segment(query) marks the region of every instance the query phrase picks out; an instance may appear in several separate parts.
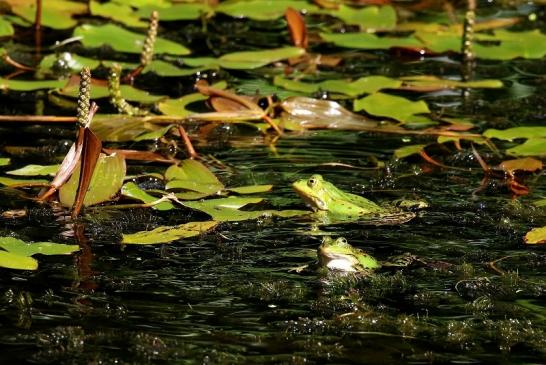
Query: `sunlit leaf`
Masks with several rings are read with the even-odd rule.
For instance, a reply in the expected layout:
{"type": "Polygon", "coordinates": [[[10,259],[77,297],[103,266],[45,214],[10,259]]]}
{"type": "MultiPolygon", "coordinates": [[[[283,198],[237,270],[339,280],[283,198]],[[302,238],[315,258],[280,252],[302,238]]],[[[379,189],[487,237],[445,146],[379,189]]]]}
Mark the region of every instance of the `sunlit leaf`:
{"type": "Polygon", "coordinates": [[[174,65],[170,63],[160,60],[155,60],[148,65],[148,66],[144,68],[143,73],[152,72],[159,76],[166,77],[188,76],[193,75],[205,69],[204,67],[194,68],[181,68],[174,65]]]}
{"type": "Polygon", "coordinates": [[[181,117],[185,117],[194,113],[194,112],[186,109],[186,106],[194,102],[207,100],[209,96],[206,96],[200,93],[191,93],[193,94],[188,94],[176,99],[167,99],[162,101],[158,103],[157,107],[163,114],[177,116],[181,117]]]}
{"type": "Polygon", "coordinates": [[[231,188],[225,189],[239,194],[250,194],[267,192],[271,190],[273,186],[274,185],[253,185],[251,186],[246,186],[231,188]]]}
{"type": "Polygon", "coordinates": [[[127,244],[153,244],[166,243],[185,238],[193,237],[202,234],[215,227],[219,223],[215,221],[206,221],[204,222],[192,222],[175,226],[161,226],[154,229],[155,230],[138,232],[131,234],[123,234],[122,243],[127,244]]]}
{"type": "Polygon", "coordinates": [[[24,176],[38,176],[49,175],[54,176],[61,165],[35,165],[31,164],[15,170],[7,171],[6,173],[11,175],[24,176]]]}
{"type": "Polygon", "coordinates": [[[337,17],[345,23],[351,25],[358,25],[361,29],[376,30],[384,30],[393,29],[396,25],[397,18],[396,13],[393,7],[388,5],[384,6],[368,6],[360,8],[355,8],[341,4],[337,10],[325,10],[321,12],[327,14],[337,17]]]}
{"type": "Polygon", "coordinates": [[[7,186],[26,185],[30,185],[47,184],[48,182],[47,180],[43,179],[17,179],[5,177],[0,177],[0,184],[3,185],[7,186]]]}
{"type": "Polygon", "coordinates": [[[80,72],[83,67],[87,67],[91,70],[95,69],[100,65],[99,61],[91,58],[80,56],[76,54],[67,52],[60,53],[50,54],[43,57],[38,67],[41,72],[52,70],[55,67],[57,67],[76,73],[80,72]]]}
{"type": "MultiPolygon", "coordinates": [[[[122,195],[135,199],[142,201],[143,203],[150,204],[156,202],[159,198],[153,196],[147,193],[141,189],[133,182],[129,182],[124,184],[121,190],[122,195]]],[[[152,205],[152,209],[163,211],[174,209],[174,207],[172,203],[168,201],[162,201],[162,202],[152,205]]]]}
{"type": "Polygon", "coordinates": [[[11,159],[9,158],[0,158],[0,166],[6,166],[10,164],[11,163],[11,159]]]}
{"type": "MultiPolygon", "coordinates": [[[[200,197],[215,194],[224,189],[224,186],[212,172],[203,164],[195,160],[189,159],[185,160],[178,166],[173,165],[168,168],[165,173],[165,178],[169,181],[166,186],[166,190],[175,189],[180,189],[200,193],[196,196],[200,197]]],[[[192,198],[195,195],[191,194],[192,198]]]]}
{"type": "Polygon", "coordinates": [[[427,146],[424,144],[419,144],[415,145],[410,145],[399,148],[394,151],[394,156],[398,159],[402,159],[409,156],[417,154],[418,154],[427,146]]]}
{"type": "Polygon", "coordinates": [[[136,12],[128,5],[112,2],[106,2],[104,3],[96,1],[89,1],[89,7],[92,15],[106,18],[114,20],[123,24],[130,27],[147,27],[147,22],[140,20],[136,12]]]}
{"type": "Polygon", "coordinates": [[[300,56],[306,53],[304,49],[297,47],[287,47],[283,48],[264,50],[238,52],[226,54],[218,58],[203,57],[201,58],[184,58],[184,62],[191,67],[200,67],[215,68],[220,67],[228,69],[255,69],[266,65],[272,63],[286,59],[300,56]]]}
{"type": "Polygon", "coordinates": [[[11,36],[14,34],[14,30],[13,27],[9,21],[4,18],[5,17],[0,16],[0,37],[6,37],[11,36]]]}
{"type": "MultiPolygon", "coordinates": [[[[42,11],[41,24],[43,26],[55,29],[65,29],[73,27],[77,24],[76,20],[71,17],[75,15],[83,14],[87,12],[87,6],[83,3],[65,0],[48,0],[43,4],[42,11]]],[[[12,12],[33,24],[34,23],[36,14],[36,0],[3,0],[11,5],[12,12]]]]}
{"type": "Polygon", "coordinates": [[[363,110],[372,115],[387,117],[403,122],[415,121],[416,120],[411,118],[422,113],[431,113],[425,101],[412,101],[402,97],[378,92],[354,101],[354,110],[357,111],[363,110]]]}
{"type": "MultiPolygon", "coordinates": [[[[76,37],[82,37],[81,41],[85,47],[95,48],[107,45],[116,51],[123,52],[140,54],[141,53],[145,35],[129,31],[113,24],[108,24],[96,26],[85,24],[75,28],[73,35],[76,37]]],[[[159,37],[157,37],[153,52],[160,54],[166,53],[176,55],[186,55],[190,53],[188,49],[182,45],[159,37]]]]}
{"type": "Polygon", "coordinates": [[[290,90],[312,93],[320,91],[325,91],[353,96],[357,96],[363,94],[368,94],[373,93],[382,89],[390,88],[395,89],[402,85],[402,82],[398,80],[382,76],[368,76],[360,78],[354,81],[344,80],[328,80],[316,83],[311,83],[287,79],[278,75],[274,79],[274,84],[290,90]]]}
{"type": "Polygon", "coordinates": [[[535,228],[527,232],[524,238],[525,243],[530,244],[539,244],[546,243],[546,226],[538,228],[535,228]]]}
{"type": "Polygon", "coordinates": [[[514,32],[502,29],[494,31],[492,36],[485,34],[476,34],[476,40],[495,41],[500,41],[500,45],[482,45],[478,43],[473,46],[476,53],[477,57],[484,59],[506,60],[520,57],[524,58],[535,59],[543,58],[546,54],[546,35],[541,32],[537,29],[519,32],[514,32]]]}
{"type": "Polygon", "coordinates": [[[63,87],[67,82],[63,80],[36,80],[38,81],[30,80],[23,80],[5,79],[0,77],[0,89],[4,90],[25,91],[31,91],[43,89],[54,89],[63,87]]]}
{"type": "Polygon", "coordinates": [[[0,251],[0,267],[22,270],[36,270],[38,267],[38,261],[31,257],[23,256],[11,253],[4,251],[0,251]]]}
{"type": "Polygon", "coordinates": [[[184,3],[180,4],[173,4],[170,6],[151,4],[140,8],[136,13],[142,18],[148,18],[153,10],[157,11],[161,21],[171,21],[192,20],[199,19],[202,14],[210,12],[212,9],[204,3],[184,3]]]}
{"type": "Polygon", "coordinates": [[[139,135],[133,139],[134,141],[151,140],[156,140],[162,137],[170,131],[174,126],[175,125],[168,125],[162,128],[159,128],[156,130],[144,133],[139,135]]]}
{"type": "MultiPolygon", "coordinates": [[[[153,95],[143,90],[137,89],[129,85],[121,85],[120,87],[121,93],[124,99],[145,104],[152,104],[167,97],[158,95],[153,95]]],[[[91,89],[91,98],[94,99],[106,98],[110,96],[107,85],[93,85],[91,89]]],[[[61,95],[74,98],[78,98],[79,86],[75,84],[70,84],[65,87],[60,88],[55,91],[61,95]]],[[[63,86],[67,82],[63,82],[63,86]]]]}
{"type": "Polygon", "coordinates": [[[546,156],[546,138],[530,138],[522,144],[511,148],[506,150],[506,153],[513,156],[546,156]]]}
{"type": "Polygon", "coordinates": [[[31,256],[36,254],[49,255],[64,255],[72,253],[80,249],[79,245],[72,245],[49,242],[41,242],[29,243],[16,238],[7,236],[8,237],[0,237],[0,247],[5,250],[13,254],[23,256],[31,256]]]}
{"type": "MultiPolygon", "coordinates": [[[[123,184],[123,180],[126,172],[125,160],[122,156],[117,154],[108,156],[101,154],[98,161],[85,198],[83,205],[88,206],[110,200],[112,196],[118,193],[123,184]]],[[[79,180],[80,170],[78,166],[67,183],[60,188],[59,193],[59,200],[63,206],[70,207],[73,205],[79,180]]]]}
{"type": "Polygon", "coordinates": [[[525,126],[523,127],[518,127],[510,128],[502,130],[494,129],[490,129],[486,130],[483,134],[485,137],[511,141],[515,139],[524,138],[546,138],[546,127],[540,126],[525,126]]]}
{"type": "Polygon", "coordinates": [[[367,33],[320,33],[321,38],[325,41],[333,43],[338,46],[347,48],[364,49],[388,49],[394,47],[407,47],[411,48],[418,47],[422,47],[421,42],[413,36],[403,37],[379,37],[373,34],[367,33]]]}
{"type": "Polygon", "coordinates": [[[502,170],[509,173],[513,173],[516,171],[534,172],[543,168],[543,164],[542,161],[532,158],[524,158],[518,159],[508,160],[501,162],[498,167],[502,170]]]}
{"type": "Polygon", "coordinates": [[[401,77],[400,79],[403,83],[402,88],[417,91],[421,91],[425,92],[444,89],[463,88],[500,88],[504,86],[501,80],[489,80],[463,81],[446,79],[442,79],[434,76],[424,75],[418,75],[414,76],[401,77]]]}
{"type": "Polygon", "coordinates": [[[310,4],[306,1],[298,0],[229,0],[220,3],[214,10],[234,17],[245,17],[257,20],[270,20],[278,18],[282,16],[287,8],[290,7],[296,9],[296,10],[317,11],[318,7],[310,4]]]}
{"type": "Polygon", "coordinates": [[[161,127],[155,124],[148,122],[146,117],[142,117],[123,115],[118,114],[114,115],[101,114],[97,114],[93,119],[90,126],[91,130],[103,141],[117,142],[132,141],[139,136],[145,133],[152,132],[161,129],[161,127]]]}

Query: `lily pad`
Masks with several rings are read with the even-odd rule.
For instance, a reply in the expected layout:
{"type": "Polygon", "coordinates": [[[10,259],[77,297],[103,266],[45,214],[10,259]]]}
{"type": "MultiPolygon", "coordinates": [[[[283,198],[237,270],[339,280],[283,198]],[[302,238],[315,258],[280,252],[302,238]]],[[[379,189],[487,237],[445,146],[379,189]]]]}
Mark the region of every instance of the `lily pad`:
{"type": "MultiPolygon", "coordinates": [[[[121,190],[121,194],[128,197],[142,201],[144,203],[149,204],[154,202],[160,199],[147,193],[141,189],[133,182],[128,183],[124,184],[121,190]]],[[[159,203],[152,205],[152,209],[163,211],[174,209],[174,205],[169,201],[163,201],[159,203]]]]}
{"type": "Polygon", "coordinates": [[[253,185],[251,186],[246,186],[231,188],[225,189],[239,194],[250,194],[267,192],[271,190],[273,186],[274,185],[253,185]]]}
{"type": "MultiPolygon", "coordinates": [[[[153,95],[145,91],[133,87],[129,85],[121,85],[120,88],[121,93],[124,99],[145,104],[151,104],[166,98],[166,96],[157,95],[153,95]]],[[[110,96],[110,94],[107,86],[101,84],[91,86],[91,98],[94,99],[106,98],[110,96]]],[[[70,84],[65,87],[59,87],[55,92],[61,95],[73,98],[78,98],[79,86],[75,84],[70,84]]]]}
{"type": "Polygon", "coordinates": [[[297,0],[229,0],[220,3],[215,9],[215,11],[226,14],[233,17],[242,18],[244,17],[256,20],[272,20],[282,16],[287,8],[290,7],[296,10],[317,11],[320,9],[316,6],[312,5],[308,1],[297,0]]]}
{"type": "Polygon", "coordinates": [[[10,164],[11,163],[11,159],[9,158],[0,158],[0,166],[6,166],[10,164]]]}
{"type": "Polygon", "coordinates": [[[483,135],[488,138],[494,138],[498,139],[511,141],[515,139],[524,138],[546,138],[546,127],[540,126],[526,126],[524,127],[518,127],[510,128],[502,130],[494,129],[489,129],[484,132],[483,135]]]}
{"type": "Polygon", "coordinates": [[[60,165],[56,164],[57,165],[35,165],[31,164],[15,170],[7,171],[6,173],[11,175],[24,176],[40,176],[47,175],[54,176],[56,173],[60,165]]]}
{"type": "Polygon", "coordinates": [[[342,4],[335,10],[324,10],[322,13],[334,16],[340,19],[345,23],[349,25],[358,25],[361,29],[374,30],[385,30],[394,29],[397,21],[396,12],[393,7],[388,5],[384,6],[368,6],[360,8],[355,8],[342,4]]]}
{"type": "Polygon", "coordinates": [[[14,33],[14,29],[11,23],[3,17],[0,16],[0,37],[8,37],[13,35],[14,33]]]}
{"type": "Polygon", "coordinates": [[[38,267],[38,261],[31,257],[23,256],[4,251],[0,251],[0,267],[21,270],[36,270],[38,267]]]}
{"type": "Polygon", "coordinates": [[[96,68],[100,65],[99,61],[91,58],[80,56],[76,54],[67,52],[61,52],[63,53],[46,55],[46,56],[42,58],[38,67],[41,72],[49,71],[56,65],[62,66],[64,70],[65,69],[74,73],[80,72],[83,67],[87,67],[92,70],[96,68]]]}
{"type": "Polygon", "coordinates": [[[91,123],[91,129],[102,141],[119,142],[132,141],[145,133],[152,132],[161,129],[161,127],[147,121],[147,117],[143,117],[123,115],[117,114],[113,115],[105,114],[96,114],[91,123]]]}
{"type": "Polygon", "coordinates": [[[207,100],[209,96],[206,96],[200,93],[191,93],[193,94],[188,94],[176,99],[167,99],[162,101],[158,103],[157,107],[163,114],[168,115],[180,117],[186,117],[190,115],[196,113],[186,109],[186,106],[194,102],[207,100]]]}
{"type": "Polygon", "coordinates": [[[508,149],[506,151],[507,154],[520,157],[527,156],[546,156],[546,138],[530,138],[522,144],[508,149]]]}
{"type": "Polygon", "coordinates": [[[72,253],[80,249],[79,245],[72,245],[47,242],[41,242],[29,243],[13,237],[0,237],[0,247],[5,250],[13,254],[23,256],[31,256],[36,254],[49,255],[64,255],[72,253]]]}
{"type": "Polygon", "coordinates": [[[325,41],[333,43],[338,46],[347,48],[364,49],[387,49],[395,47],[422,48],[422,43],[416,38],[412,36],[404,37],[379,37],[373,34],[367,33],[320,33],[321,38],[325,41]]]}
{"type": "Polygon", "coordinates": [[[63,80],[36,80],[38,81],[30,80],[23,80],[5,79],[0,77],[0,90],[26,91],[33,91],[43,89],[55,89],[63,87],[67,82],[63,80]]]}
{"type": "MultiPolygon", "coordinates": [[[[96,26],[88,24],[85,24],[78,27],[74,30],[73,36],[78,37],[82,37],[81,41],[85,47],[100,47],[106,44],[116,51],[139,54],[141,53],[145,35],[139,33],[135,33],[113,24],[108,24],[96,26]]],[[[186,55],[190,53],[188,49],[182,45],[159,37],[157,37],[154,49],[154,53],[159,54],[186,55]]]]}
{"type": "Polygon", "coordinates": [[[18,179],[6,177],[0,177],[0,185],[10,186],[14,186],[35,185],[44,185],[48,183],[48,180],[42,179],[18,179]]]}
{"type": "Polygon", "coordinates": [[[193,237],[202,234],[216,226],[219,223],[215,221],[205,221],[203,222],[192,222],[175,226],[161,226],[154,229],[155,230],[138,232],[131,234],[123,234],[122,243],[127,244],[151,244],[166,243],[185,238],[193,237]]]}
{"type": "Polygon", "coordinates": [[[526,233],[525,237],[524,238],[525,243],[530,244],[541,244],[546,243],[546,226],[538,228],[535,228],[526,233]]]}
{"type": "Polygon", "coordinates": [[[373,115],[392,118],[401,122],[407,122],[414,121],[417,114],[426,113],[431,113],[425,101],[412,101],[399,96],[395,96],[378,92],[354,101],[354,110],[357,111],[363,110],[367,113],[373,115]]]}
{"type": "Polygon", "coordinates": [[[410,145],[399,148],[394,151],[394,157],[398,159],[402,159],[412,155],[418,154],[427,146],[424,144],[417,144],[415,145],[410,145]]]}
{"type": "Polygon", "coordinates": [[[212,172],[203,164],[195,160],[188,159],[183,161],[178,167],[174,165],[168,168],[165,173],[165,178],[169,181],[166,186],[166,190],[177,189],[188,190],[193,193],[187,194],[186,198],[184,192],[176,195],[180,198],[195,199],[215,194],[224,189],[224,186],[212,172]]]}
{"type": "Polygon", "coordinates": [[[147,27],[148,23],[139,19],[139,15],[128,5],[119,3],[111,2],[106,2],[104,3],[96,1],[89,1],[89,7],[92,15],[106,18],[114,20],[123,24],[130,27],[147,27]]]}
{"type": "MultiPolygon", "coordinates": [[[[87,6],[83,3],[65,0],[47,0],[47,3],[44,3],[42,10],[41,24],[43,26],[55,29],[67,29],[75,26],[78,22],[71,16],[87,13],[87,6]]],[[[34,24],[36,13],[36,0],[5,0],[11,7],[13,13],[28,21],[30,24],[34,24]]]]}
{"type": "Polygon", "coordinates": [[[152,4],[147,6],[141,7],[136,13],[142,18],[148,18],[153,10],[157,11],[161,21],[171,21],[194,20],[199,19],[201,15],[212,11],[211,7],[203,3],[181,3],[168,6],[152,4]]]}
{"type": "MultiPolygon", "coordinates": [[[[118,193],[123,184],[126,172],[126,168],[125,159],[120,154],[114,154],[109,156],[101,154],[97,162],[90,185],[84,200],[84,206],[94,205],[111,199],[111,197],[118,193]]],[[[70,207],[74,204],[80,173],[80,166],[79,163],[68,182],[59,189],[59,199],[62,205],[66,207],[70,207]]]]}

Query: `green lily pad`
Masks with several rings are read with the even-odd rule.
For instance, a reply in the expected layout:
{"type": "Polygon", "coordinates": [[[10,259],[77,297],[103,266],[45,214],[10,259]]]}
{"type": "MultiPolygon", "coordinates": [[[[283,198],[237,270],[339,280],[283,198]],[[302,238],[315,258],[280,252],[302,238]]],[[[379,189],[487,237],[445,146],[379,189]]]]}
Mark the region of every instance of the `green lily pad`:
{"type": "Polygon", "coordinates": [[[35,165],[31,164],[15,170],[7,171],[6,173],[11,175],[24,176],[40,176],[47,175],[54,176],[56,173],[60,165],[56,164],[57,165],[35,165]]]}
{"type": "Polygon", "coordinates": [[[114,20],[123,24],[130,27],[147,27],[149,23],[139,19],[139,15],[128,5],[112,2],[107,2],[103,3],[95,1],[89,1],[89,7],[92,15],[106,18],[114,20]]]}
{"type": "Polygon", "coordinates": [[[138,136],[161,129],[161,127],[155,124],[148,122],[146,117],[131,116],[118,114],[111,115],[107,114],[96,114],[93,119],[90,126],[91,130],[103,141],[116,142],[134,141],[138,136]]]}
{"type": "Polygon", "coordinates": [[[322,13],[334,16],[340,19],[345,23],[349,25],[358,25],[361,29],[376,30],[384,30],[395,29],[397,21],[396,12],[393,7],[388,5],[384,6],[368,6],[360,8],[355,8],[342,4],[335,10],[324,10],[322,13]]]}
{"type": "Polygon", "coordinates": [[[238,52],[226,54],[218,58],[203,57],[199,58],[183,58],[183,60],[189,67],[199,67],[216,68],[220,67],[228,69],[253,69],[261,67],[271,63],[277,62],[285,59],[302,56],[305,52],[302,48],[296,47],[286,47],[284,48],[280,48],[265,50],[250,51],[238,52]]]}
{"type": "Polygon", "coordinates": [[[186,109],[186,106],[194,102],[207,100],[209,96],[206,96],[200,93],[191,93],[193,94],[188,94],[176,99],[167,99],[162,101],[157,104],[157,108],[165,115],[170,115],[180,117],[187,117],[195,112],[186,109]]]}
{"type": "MultiPolygon", "coordinates": [[[[76,15],[85,14],[87,11],[87,6],[83,3],[65,0],[47,0],[47,3],[43,3],[41,22],[42,26],[43,26],[55,29],[67,29],[75,26],[78,22],[71,16],[76,15]]],[[[30,24],[34,24],[36,12],[36,0],[5,0],[11,7],[13,13],[28,21],[30,24]]]]}
{"type": "Polygon", "coordinates": [[[47,242],[41,242],[29,243],[13,237],[0,237],[0,247],[5,250],[15,255],[24,256],[31,256],[36,254],[49,255],[64,255],[72,253],[80,249],[79,245],[72,245],[47,242]]]}
{"type": "Polygon", "coordinates": [[[201,211],[211,216],[214,220],[223,222],[228,221],[239,221],[255,219],[262,217],[269,217],[273,216],[284,217],[291,217],[308,214],[308,211],[292,210],[277,211],[277,210],[240,211],[239,209],[249,204],[255,204],[263,201],[263,198],[243,197],[229,197],[227,198],[213,199],[197,201],[191,201],[183,202],[183,205],[189,208],[201,211]]]}
{"type": "Polygon", "coordinates": [[[510,128],[502,130],[494,129],[489,129],[484,132],[483,135],[488,138],[494,138],[498,139],[511,141],[515,139],[524,138],[546,138],[546,127],[540,126],[527,126],[525,127],[518,127],[510,128]]]}
{"type": "Polygon", "coordinates": [[[416,114],[427,113],[431,113],[425,101],[411,101],[405,98],[378,92],[354,101],[354,110],[357,111],[363,110],[372,115],[387,117],[403,122],[415,122],[416,114]]]}
{"type": "MultiPolygon", "coordinates": [[[[158,101],[166,98],[166,96],[157,95],[153,95],[145,91],[133,87],[129,85],[121,85],[120,88],[121,93],[124,99],[145,104],[152,104],[158,101]]],[[[91,90],[91,99],[108,98],[110,95],[107,85],[92,85],[91,90]]],[[[65,87],[59,88],[54,92],[67,97],[78,98],[79,86],[75,84],[72,84],[65,87]]]]}
{"type": "Polygon", "coordinates": [[[546,243],[546,226],[538,228],[535,228],[526,233],[524,239],[527,244],[539,244],[546,243]]]}
{"type": "Polygon", "coordinates": [[[162,128],[159,128],[156,130],[144,133],[139,135],[132,140],[136,141],[151,140],[156,140],[162,137],[170,131],[175,125],[173,123],[172,125],[168,125],[162,128]]]}
{"type": "Polygon", "coordinates": [[[215,227],[219,223],[215,221],[206,221],[204,222],[192,222],[175,226],[161,226],[154,229],[155,230],[138,232],[131,234],[123,234],[122,243],[127,244],[151,244],[166,243],[185,238],[193,237],[202,234],[215,227]]]}
{"type": "Polygon", "coordinates": [[[22,185],[20,186],[29,185],[34,185],[47,184],[49,180],[41,179],[17,179],[5,177],[0,177],[0,185],[11,186],[15,186],[22,185]]]}
{"type": "Polygon", "coordinates": [[[325,91],[342,94],[350,96],[356,96],[364,94],[370,94],[386,88],[395,89],[402,85],[401,81],[387,77],[381,76],[368,76],[360,78],[354,81],[344,80],[328,80],[317,83],[310,83],[287,79],[278,75],[274,79],[274,84],[289,90],[312,93],[320,91],[325,91]]]}
{"type": "Polygon", "coordinates": [[[202,3],[185,3],[181,4],[172,4],[171,6],[157,5],[153,4],[142,7],[136,13],[142,18],[148,18],[153,10],[157,11],[159,16],[160,21],[174,21],[195,20],[200,18],[202,14],[208,13],[212,11],[211,7],[202,3]]]}
{"type": "MultiPolygon", "coordinates": [[[[145,35],[129,31],[113,24],[108,24],[97,26],[86,24],[77,27],[74,31],[73,36],[78,37],[82,37],[81,41],[85,47],[100,47],[104,45],[108,45],[116,51],[139,54],[141,53],[145,35]]],[[[159,54],[186,55],[190,53],[188,49],[182,45],[159,37],[157,37],[154,49],[154,53],[159,54]]]]}
{"type": "MultiPolygon", "coordinates": [[[[185,160],[178,166],[173,165],[168,168],[165,173],[165,178],[169,181],[166,185],[166,190],[177,189],[188,190],[193,193],[188,194],[187,199],[195,199],[215,194],[224,189],[224,186],[212,172],[203,164],[195,160],[188,159],[185,160]]],[[[177,194],[177,197],[184,199],[184,193],[180,193],[183,195],[177,194]]]]}
{"type": "Polygon", "coordinates": [[[537,29],[528,31],[516,32],[501,29],[494,31],[492,37],[485,34],[476,34],[476,40],[496,41],[500,41],[499,45],[490,46],[482,45],[478,43],[474,45],[474,49],[478,58],[486,59],[505,60],[519,58],[538,59],[546,56],[546,35],[542,33],[537,29]]]}
{"type": "Polygon", "coordinates": [[[177,77],[194,75],[198,72],[205,70],[206,68],[201,67],[197,68],[181,68],[174,65],[170,63],[160,60],[153,60],[145,69],[144,67],[143,73],[147,73],[152,72],[159,76],[166,77],[177,77]]]}
{"type": "Polygon", "coordinates": [[[499,80],[490,79],[470,81],[463,81],[446,79],[442,79],[435,76],[423,75],[413,76],[402,77],[399,79],[403,82],[403,86],[407,88],[422,89],[425,91],[430,90],[460,88],[499,88],[503,87],[503,82],[499,80]]]}
{"type": "Polygon", "coordinates": [[[347,48],[364,49],[387,49],[395,47],[421,48],[422,44],[418,39],[412,36],[404,37],[379,37],[373,34],[367,33],[320,33],[321,38],[325,41],[333,43],[338,46],[347,48]]]}
{"type": "Polygon", "coordinates": [[[3,17],[0,17],[0,37],[8,37],[13,35],[14,33],[14,29],[11,23],[3,17]]]}
{"type": "MultiPolygon", "coordinates": [[[[121,194],[128,197],[142,201],[144,203],[149,204],[154,202],[159,199],[147,193],[141,189],[133,182],[129,182],[124,184],[121,190],[121,194]]],[[[163,211],[174,209],[174,205],[169,201],[164,201],[153,205],[152,209],[163,211]]]]}
{"type": "MultiPolygon", "coordinates": [[[[94,205],[111,199],[114,195],[118,193],[123,184],[126,173],[126,166],[124,157],[118,154],[114,154],[109,156],[101,154],[97,162],[83,205],[86,206],[94,205]]],[[[62,205],[66,207],[71,207],[74,203],[80,175],[80,166],[79,163],[74,172],[66,184],[59,189],[59,199],[62,205]]]]}
{"type": "Polygon", "coordinates": [[[12,269],[23,270],[36,270],[38,267],[38,261],[31,257],[23,256],[11,253],[4,251],[0,251],[0,267],[12,269]]]}
{"type": "Polygon", "coordinates": [[[96,68],[100,65],[99,61],[91,58],[80,56],[76,54],[67,52],[61,52],[63,53],[46,55],[46,56],[42,58],[38,67],[41,72],[49,71],[57,64],[62,64],[64,69],[66,69],[74,73],[80,72],[83,67],[88,67],[92,70],[96,68]]]}
{"type": "Polygon", "coordinates": [[[9,158],[0,158],[0,166],[6,166],[10,164],[11,163],[11,159],[9,158]]]}
{"type": "Polygon", "coordinates": [[[271,20],[276,19],[282,16],[288,7],[298,10],[312,11],[317,12],[319,8],[304,0],[229,0],[220,3],[215,9],[215,11],[226,14],[230,16],[240,18],[244,17],[256,20],[271,20]]]}
{"type": "Polygon", "coordinates": [[[409,156],[417,154],[418,154],[427,146],[424,144],[418,144],[414,145],[410,145],[399,148],[394,151],[394,157],[398,159],[402,159],[409,156]]]}
{"type": "Polygon", "coordinates": [[[268,192],[272,189],[273,185],[254,185],[250,186],[246,186],[231,188],[226,189],[226,190],[240,194],[250,194],[268,192]]]}
{"type": "Polygon", "coordinates": [[[512,156],[516,156],[520,157],[525,156],[546,156],[546,138],[531,138],[519,145],[506,150],[506,153],[512,156]]]}
{"type": "Polygon", "coordinates": [[[55,89],[63,87],[67,82],[63,80],[41,80],[37,81],[31,80],[23,80],[5,79],[0,77],[0,90],[26,91],[33,91],[43,89],[55,89]]]}

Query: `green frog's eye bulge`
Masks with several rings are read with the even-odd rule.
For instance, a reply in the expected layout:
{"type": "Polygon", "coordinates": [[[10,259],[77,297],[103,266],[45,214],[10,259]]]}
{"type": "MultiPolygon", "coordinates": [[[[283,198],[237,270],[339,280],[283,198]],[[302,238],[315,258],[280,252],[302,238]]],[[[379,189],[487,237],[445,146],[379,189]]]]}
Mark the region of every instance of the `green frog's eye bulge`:
{"type": "Polygon", "coordinates": [[[318,179],[314,177],[310,177],[307,183],[307,185],[311,188],[313,188],[317,186],[318,180],[318,179]]]}
{"type": "Polygon", "coordinates": [[[342,237],[341,237],[336,240],[338,245],[348,245],[348,242],[346,238],[342,237]]]}

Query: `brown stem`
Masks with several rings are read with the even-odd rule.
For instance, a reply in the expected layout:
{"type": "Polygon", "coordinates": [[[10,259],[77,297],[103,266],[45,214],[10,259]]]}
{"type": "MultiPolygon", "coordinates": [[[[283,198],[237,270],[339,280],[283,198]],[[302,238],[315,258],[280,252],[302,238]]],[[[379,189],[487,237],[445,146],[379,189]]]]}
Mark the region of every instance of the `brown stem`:
{"type": "Polygon", "coordinates": [[[183,141],[190,158],[194,158],[198,157],[198,155],[194,148],[188,135],[186,131],[183,126],[179,125],[177,126],[178,130],[181,137],[183,141]]]}
{"type": "Polygon", "coordinates": [[[19,63],[14,60],[6,53],[5,52],[2,56],[3,61],[8,64],[14,67],[19,70],[26,71],[35,71],[35,68],[30,67],[19,63]]]}
{"type": "Polygon", "coordinates": [[[37,61],[40,57],[41,50],[42,36],[41,28],[42,14],[42,0],[36,0],[36,4],[35,23],[34,25],[35,29],[35,36],[36,56],[37,61]]]}

